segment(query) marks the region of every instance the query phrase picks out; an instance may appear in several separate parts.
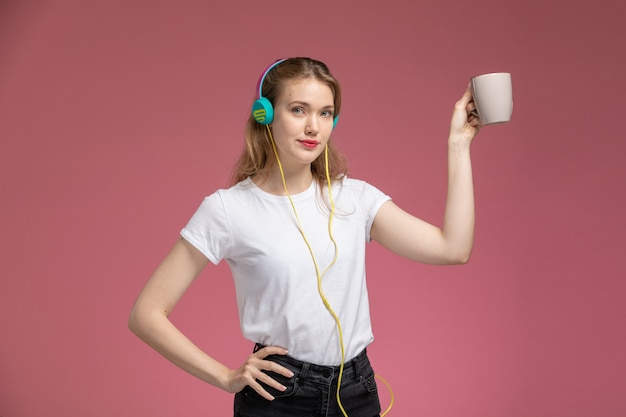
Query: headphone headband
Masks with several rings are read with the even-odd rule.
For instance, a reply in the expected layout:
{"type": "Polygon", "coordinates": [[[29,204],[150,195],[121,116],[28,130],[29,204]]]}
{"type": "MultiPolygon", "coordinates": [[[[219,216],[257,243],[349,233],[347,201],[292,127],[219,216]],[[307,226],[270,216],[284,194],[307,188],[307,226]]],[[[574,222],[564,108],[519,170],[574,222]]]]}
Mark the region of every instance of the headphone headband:
{"type": "Polygon", "coordinates": [[[263,83],[268,73],[275,67],[286,60],[287,59],[282,59],[278,60],[267,68],[259,79],[257,85],[257,89],[258,93],[257,98],[259,98],[263,97],[262,91],[263,83]]]}

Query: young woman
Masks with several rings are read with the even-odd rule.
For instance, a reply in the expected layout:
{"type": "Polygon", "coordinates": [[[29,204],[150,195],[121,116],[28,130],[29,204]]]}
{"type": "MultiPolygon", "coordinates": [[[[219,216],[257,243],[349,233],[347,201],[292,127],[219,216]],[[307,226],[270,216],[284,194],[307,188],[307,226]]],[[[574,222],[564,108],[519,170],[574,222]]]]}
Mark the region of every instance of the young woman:
{"type": "Polygon", "coordinates": [[[365,278],[365,244],[372,239],[401,256],[430,264],[456,264],[468,262],[473,245],[474,211],[470,145],[482,122],[470,112],[475,109],[469,88],[454,106],[448,141],[449,184],[443,227],[439,228],[405,212],[374,186],[347,176],[345,160],[335,148],[331,138],[341,107],[341,86],[323,63],[307,58],[292,58],[275,62],[261,77],[258,87],[258,98],[246,127],[246,147],[238,163],[232,186],[206,197],[183,231],[178,241],[140,293],[128,321],[132,331],[173,363],[195,376],[226,391],[235,393],[235,416],[306,416],[313,415],[363,417],[379,416],[380,408],[374,374],[365,350],[373,339],[365,278]],[[237,370],[228,368],[198,348],[167,319],[177,302],[208,262],[216,263],[226,259],[233,274],[243,335],[255,344],[253,352],[237,370]]]}

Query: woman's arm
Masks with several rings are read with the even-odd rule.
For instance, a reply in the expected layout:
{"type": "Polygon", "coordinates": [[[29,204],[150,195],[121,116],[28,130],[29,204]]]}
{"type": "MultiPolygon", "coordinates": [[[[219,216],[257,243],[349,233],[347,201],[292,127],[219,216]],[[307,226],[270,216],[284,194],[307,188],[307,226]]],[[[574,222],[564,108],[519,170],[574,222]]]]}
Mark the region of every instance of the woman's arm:
{"type": "Polygon", "coordinates": [[[267,356],[273,354],[286,354],[286,350],[278,347],[268,347],[260,350],[249,357],[242,367],[233,371],[209,356],[194,344],[172,324],[168,317],[183,294],[208,263],[206,257],[188,242],[181,238],[177,242],[142,290],[132,310],[129,320],[129,327],[137,336],[179,367],[202,380],[229,392],[237,392],[249,385],[268,400],[274,399],[257,381],[261,381],[277,389],[284,390],[283,386],[261,371],[270,370],[291,377],[291,371],[273,362],[263,360],[267,356]]]}
{"type": "Polygon", "coordinates": [[[415,261],[433,264],[459,264],[468,262],[473,246],[475,217],[472,172],[470,156],[470,144],[482,125],[480,120],[470,113],[474,108],[471,92],[469,87],[460,100],[456,103],[452,117],[448,142],[448,190],[443,227],[439,228],[409,214],[390,201],[384,204],[378,212],[372,226],[371,237],[392,251],[415,261]]]}

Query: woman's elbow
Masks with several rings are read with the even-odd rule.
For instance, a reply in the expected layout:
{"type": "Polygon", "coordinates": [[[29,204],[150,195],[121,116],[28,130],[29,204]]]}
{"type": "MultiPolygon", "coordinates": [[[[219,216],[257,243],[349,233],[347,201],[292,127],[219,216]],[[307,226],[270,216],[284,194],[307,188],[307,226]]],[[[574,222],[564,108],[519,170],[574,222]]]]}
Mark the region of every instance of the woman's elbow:
{"type": "Polygon", "coordinates": [[[457,258],[455,264],[458,265],[464,265],[468,263],[471,257],[471,253],[468,253],[468,254],[461,256],[457,258]]]}
{"type": "Polygon", "coordinates": [[[470,248],[470,249],[460,254],[460,255],[457,260],[457,264],[460,265],[464,265],[468,263],[470,261],[472,253],[472,248],[470,248]]]}
{"type": "Polygon", "coordinates": [[[140,324],[140,320],[136,305],[134,306],[129,316],[127,325],[128,325],[129,330],[135,334],[139,334],[138,333],[141,327],[140,324]]]}
{"type": "Polygon", "coordinates": [[[450,265],[464,265],[468,263],[471,257],[473,247],[467,247],[469,248],[457,249],[459,250],[450,251],[446,264],[450,265]]]}
{"type": "Polygon", "coordinates": [[[145,330],[148,326],[148,320],[149,314],[146,309],[137,304],[135,304],[132,309],[128,319],[128,326],[129,330],[139,337],[143,334],[145,330]]]}

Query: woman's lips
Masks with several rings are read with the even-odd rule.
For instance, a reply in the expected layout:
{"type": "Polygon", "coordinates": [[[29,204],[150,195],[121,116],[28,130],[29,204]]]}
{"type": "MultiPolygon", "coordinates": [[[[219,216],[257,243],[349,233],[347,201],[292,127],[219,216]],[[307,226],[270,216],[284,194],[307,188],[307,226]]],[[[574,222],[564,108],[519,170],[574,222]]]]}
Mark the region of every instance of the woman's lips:
{"type": "Polygon", "coordinates": [[[299,140],[300,143],[307,147],[313,148],[317,146],[318,144],[318,142],[314,140],[299,140]]]}

